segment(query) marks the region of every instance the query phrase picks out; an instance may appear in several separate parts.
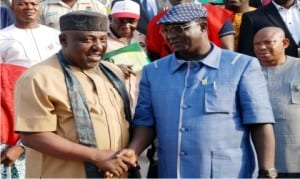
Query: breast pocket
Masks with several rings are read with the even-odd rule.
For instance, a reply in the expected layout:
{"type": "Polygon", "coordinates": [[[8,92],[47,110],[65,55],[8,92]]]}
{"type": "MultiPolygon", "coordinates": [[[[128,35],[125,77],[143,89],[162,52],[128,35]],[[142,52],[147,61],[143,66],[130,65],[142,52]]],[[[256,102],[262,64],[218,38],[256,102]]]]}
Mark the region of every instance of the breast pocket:
{"type": "Polygon", "coordinates": [[[228,113],[236,111],[235,106],[236,93],[235,90],[234,86],[226,85],[219,85],[215,83],[213,83],[205,86],[205,112],[210,113],[228,113]]]}
{"type": "Polygon", "coordinates": [[[291,95],[291,100],[292,104],[300,104],[300,81],[293,81],[290,83],[291,95]]]}

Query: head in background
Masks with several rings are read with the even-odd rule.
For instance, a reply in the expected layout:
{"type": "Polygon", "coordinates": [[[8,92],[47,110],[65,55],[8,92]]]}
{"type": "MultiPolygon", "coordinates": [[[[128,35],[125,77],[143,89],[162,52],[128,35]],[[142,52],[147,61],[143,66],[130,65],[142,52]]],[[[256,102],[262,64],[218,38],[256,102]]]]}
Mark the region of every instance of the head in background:
{"type": "Polygon", "coordinates": [[[224,0],[225,8],[233,12],[237,13],[241,13],[246,12],[249,8],[249,0],[224,0]]]}
{"type": "Polygon", "coordinates": [[[12,0],[11,9],[14,14],[15,14],[16,20],[16,24],[15,22],[16,27],[24,29],[29,29],[38,27],[38,23],[40,14],[40,1],[38,0],[12,0]]]}
{"type": "Polygon", "coordinates": [[[285,50],[289,45],[289,39],[285,37],[285,33],[284,32],[281,28],[275,27],[265,27],[258,31],[255,35],[253,40],[254,52],[256,56],[260,62],[262,66],[276,66],[284,64],[286,60],[285,50]]]}
{"type": "Polygon", "coordinates": [[[184,3],[191,3],[194,1],[192,0],[169,0],[170,4],[173,6],[184,3]]]}
{"type": "Polygon", "coordinates": [[[140,8],[139,4],[133,1],[129,0],[121,0],[123,1],[118,1],[113,4],[110,15],[109,16],[110,24],[110,28],[114,34],[115,35],[119,38],[131,38],[133,35],[133,33],[137,28],[140,17],[140,8]]]}
{"type": "Polygon", "coordinates": [[[205,53],[208,52],[211,47],[208,38],[207,32],[208,28],[207,23],[207,13],[206,9],[199,4],[191,3],[183,3],[171,7],[169,11],[158,21],[158,24],[161,24],[161,31],[164,37],[173,48],[176,54],[185,59],[191,59],[198,58],[205,53]]]}
{"type": "Polygon", "coordinates": [[[62,52],[65,58],[71,65],[76,66],[83,69],[88,69],[97,66],[100,62],[103,56],[106,51],[107,45],[107,35],[108,19],[105,15],[98,13],[94,12],[82,11],[75,11],[64,15],[60,17],[60,27],[61,33],[60,38],[60,42],[62,46],[62,52]]]}

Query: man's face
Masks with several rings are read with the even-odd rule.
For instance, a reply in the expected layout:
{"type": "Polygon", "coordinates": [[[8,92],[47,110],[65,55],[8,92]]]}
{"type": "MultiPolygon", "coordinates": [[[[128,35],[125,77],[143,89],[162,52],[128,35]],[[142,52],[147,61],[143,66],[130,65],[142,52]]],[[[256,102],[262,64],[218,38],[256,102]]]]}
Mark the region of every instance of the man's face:
{"type": "Polygon", "coordinates": [[[110,26],[116,34],[118,37],[129,38],[133,36],[133,32],[136,30],[138,23],[138,19],[130,18],[118,18],[111,16],[110,22],[110,26]]]}
{"type": "Polygon", "coordinates": [[[34,23],[38,23],[38,20],[40,12],[40,7],[39,0],[13,0],[12,3],[12,7],[11,5],[12,10],[15,14],[17,23],[21,25],[26,24],[34,23]]]}
{"type": "Polygon", "coordinates": [[[206,27],[203,23],[202,21],[194,21],[186,23],[182,24],[179,24],[163,25],[161,30],[164,36],[164,37],[173,48],[175,52],[178,52],[183,54],[186,53],[191,53],[197,51],[201,43],[202,34],[205,30],[206,32],[206,27]]]}
{"type": "Polygon", "coordinates": [[[224,0],[224,2],[226,9],[228,9],[234,12],[238,9],[236,8],[238,8],[244,5],[244,4],[248,4],[249,3],[248,0],[224,0]]]}
{"type": "Polygon", "coordinates": [[[62,45],[62,50],[65,57],[72,65],[85,69],[93,68],[93,67],[97,66],[102,58],[106,51],[107,45],[107,32],[99,31],[66,31],[68,32],[63,32],[60,36],[60,41],[62,45]]]}
{"type": "Polygon", "coordinates": [[[170,4],[173,6],[179,4],[186,3],[190,3],[194,1],[192,0],[169,0],[170,4]]]}
{"type": "Polygon", "coordinates": [[[253,43],[255,55],[263,66],[275,66],[281,63],[282,57],[284,57],[285,49],[289,44],[287,39],[285,38],[283,33],[273,33],[270,31],[265,31],[261,32],[258,32],[254,37],[253,43]]]}

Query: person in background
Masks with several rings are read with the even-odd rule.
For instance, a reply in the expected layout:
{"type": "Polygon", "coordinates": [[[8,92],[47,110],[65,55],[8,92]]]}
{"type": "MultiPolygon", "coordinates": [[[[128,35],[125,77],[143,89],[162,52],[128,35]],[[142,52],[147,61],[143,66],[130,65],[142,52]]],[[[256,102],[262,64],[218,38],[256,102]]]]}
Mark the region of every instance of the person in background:
{"type": "Polygon", "coordinates": [[[297,58],[285,55],[285,50],[289,45],[289,39],[286,38],[283,29],[276,27],[266,27],[261,29],[255,34],[253,42],[255,55],[256,55],[261,65],[266,79],[271,103],[276,123],[274,125],[275,140],[276,146],[275,161],[275,165],[278,171],[278,178],[300,178],[300,98],[300,58],[297,58]]]}
{"type": "Polygon", "coordinates": [[[300,33],[299,29],[300,25],[300,0],[274,0],[267,5],[260,8],[254,11],[244,13],[242,19],[242,23],[241,23],[239,40],[238,47],[238,52],[239,52],[253,56],[255,56],[253,48],[253,42],[254,34],[259,30],[265,27],[272,26],[281,27],[284,31],[286,36],[289,40],[290,44],[285,50],[285,54],[294,57],[298,57],[297,49],[300,48],[300,33]]]}
{"type": "Polygon", "coordinates": [[[107,16],[96,12],[75,11],[61,16],[60,21],[60,27],[61,33],[59,37],[62,47],[59,52],[43,62],[30,68],[21,76],[16,85],[15,96],[15,131],[20,133],[22,142],[26,147],[26,178],[89,178],[112,177],[127,177],[127,171],[136,165],[136,158],[133,151],[130,150],[120,157],[117,152],[128,145],[131,113],[128,95],[123,83],[124,77],[119,68],[110,63],[101,61],[107,46],[107,36],[108,20],[107,16]]]}
{"type": "Polygon", "coordinates": [[[45,25],[56,29],[59,30],[59,20],[60,16],[72,11],[77,11],[81,10],[90,11],[101,13],[107,15],[107,10],[105,6],[98,0],[45,0],[41,2],[41,6],[40,23],[45,25]]]}
{"type": "MultiPolygon", "coordinates": [[[[157,135],[158,145],[158,178],[250,178],[258,176],[255,172],[257,167],[261,170],[274,169],[274,162],[275,148],[273,128],[274,119],[271,106],[269,101],[266,83],[259,62],[255,58],[220,48],[210,42],[208,36],[209,28],[206,9],[199,4],[189,3],[184,3],[172,7],[158,22],[162,27],[162,33],[174,49],[173,53],[144,67],[142,73],[140,84],[138,103],[135,111],[133,136],[128,148],[134,150],[138,156],[153,140],[157,135]],[[256,156],[258,160],[258,166],[256,164],[256,156]]],[[[268,177],[262,174],[258,177],[268,177]]]]}
{"type": "Polygon", "coordinates": [[[6,27],[15,23],[15,17],[14,15],[7,6],[1,4],[0,8],[2,9],[0,9],[1,15],[1,19],[0,23],[1,25],[1,29],[5,28],[6,27]]]}
{"type": "Polygon", "coordinates": [[[26,69],[25,67],[14,65],[0,63],[1,91],[1,128],[0,133],[1,141],[1,179],[18,178],[25,178],[25,151],[20,141],[20,136],[14,132],[14,105],[13,101],[14,97],[14,87],[16,82],[19,77],[26,69]]]}
{"type": "MultiPolygon", "coordinates": [[[[231,22],[232,18],[232,12],[217,6],[207,4],[203,5],[206,9],[207,7],[208,13],[212,15],[208,17],[208,22],[210,26],[209,33],[209,37],[210,41],[211,41],[217,45],[226,49],[234,50],[234,30],[231,22]]],[[[153,61],[162,57],[168,55],[173,52],[172,46],[165,40],[163,36],[160,32],[160,27],[157,23],[168,11],[168,9],[157,14],[149,23],[147,27],[146,41],[146,45],[150,59],[153,61]]],[[[168,0],[172,6],[184,3],[190,3],[194,0],[168,0]]]]}
{"type": "Polygon", "coordinates": [[[12,3],[11,8],[16,17],[16,23],[5,28],[0,31],[0,49],[1,55],[0,62],[3,63],[13,64],[23,66],[27,68],[42,61],[56,53],[61,47],[59,41],[59,31],[40,24],[38,22],[40,11],[40,5],[39,0],[13,0],[12,3]]]}
{"type": "Polygon", "coordinates": [[[108,36],[108,43],[107,52],[121,48],[135,42],[139,43],[142,47],[145,47],[145,35],[136,30],[137,28],[138,22],[140,18],[140,8],[139,4],[133,1],[129,0],[122,0],[114,3],[113,4],[111,12],[109,16],[110,24],[109,23],[108,36]]]}
{"type": "Polygon", "coordinates": [[[235,31],[234,40],[234,50],[237,51],[240,31],[241,22],[243,13],[255,10],[256,8],[249,6],[249,0],[224,0],[225,8],[233,12],[233,21],[232,23],[235,31]]]}

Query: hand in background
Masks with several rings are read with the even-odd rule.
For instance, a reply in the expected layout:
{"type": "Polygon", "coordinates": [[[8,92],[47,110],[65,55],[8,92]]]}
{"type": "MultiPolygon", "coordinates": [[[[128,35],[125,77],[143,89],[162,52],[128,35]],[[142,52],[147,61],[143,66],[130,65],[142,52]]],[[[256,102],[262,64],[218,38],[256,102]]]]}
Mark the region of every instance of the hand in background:
{"type": "Polygon", "coordinates": [[[135,76],[136,75],[133,71],[132,69],[133,65],[119,64],[117,64],[117,65],[122,71],[125,77],[125,79],[129,78],[131,76],[129,75],[134,75],[135,76]]]}
{"type": "Polygon", "coordinates": [[[4,166],[11,166],[21,155],[24,151],[24,148],[18,145],[14,145],[16,146],[12,146],[8,148],[1,153],[1,164],[2,162],[4,166]]]}

